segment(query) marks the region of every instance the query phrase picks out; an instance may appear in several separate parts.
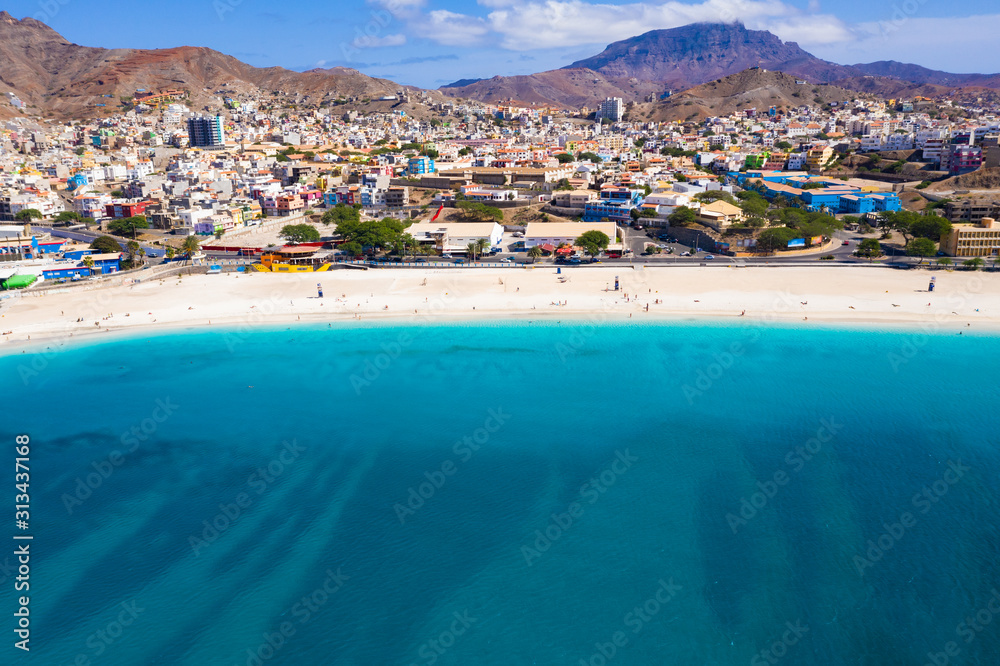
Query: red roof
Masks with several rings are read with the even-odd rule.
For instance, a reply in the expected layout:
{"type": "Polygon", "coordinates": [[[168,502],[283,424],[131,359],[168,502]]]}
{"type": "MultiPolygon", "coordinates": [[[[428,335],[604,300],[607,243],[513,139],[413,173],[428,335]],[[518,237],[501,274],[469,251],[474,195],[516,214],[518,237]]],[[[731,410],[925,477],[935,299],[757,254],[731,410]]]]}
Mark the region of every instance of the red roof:
{"type": "Polygon", "coordinates": [[[556,248],[551,244],[544,244],[540,246],[542,250],[548,252],[552,252],[556,248]]]}

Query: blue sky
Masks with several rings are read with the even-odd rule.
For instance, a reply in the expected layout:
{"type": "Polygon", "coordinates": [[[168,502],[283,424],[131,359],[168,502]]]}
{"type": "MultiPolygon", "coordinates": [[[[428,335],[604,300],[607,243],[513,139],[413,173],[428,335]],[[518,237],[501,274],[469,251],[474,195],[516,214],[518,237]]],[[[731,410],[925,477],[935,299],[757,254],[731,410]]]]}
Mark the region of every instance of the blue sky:
{"type": "Polygon", "coordinates": [[[892,59],[955,72],[1000,72],[1000,50],[993,45],[1000,30],[1000,9],[995,0],[880,0],[687,0],[628,2],[573,0],[357,0],[341,3],[313,0],[282,3],[260,0],[174,0],[168,4],[115,0],[10,0],[1,7],[19,19],[29,15],[45,22],[73,42],[89,46],[151,48],[191,45],[211,47],[259,67],[277,65],[297,70],[342,65],[407,84],[431,88],[459,79],[530,73],[556,68],[601,51],[608,43],[654,29],[675,27],[698,21],[743,21],[749,28],[766,29],[820,57],[843,64],[892,59]]]}

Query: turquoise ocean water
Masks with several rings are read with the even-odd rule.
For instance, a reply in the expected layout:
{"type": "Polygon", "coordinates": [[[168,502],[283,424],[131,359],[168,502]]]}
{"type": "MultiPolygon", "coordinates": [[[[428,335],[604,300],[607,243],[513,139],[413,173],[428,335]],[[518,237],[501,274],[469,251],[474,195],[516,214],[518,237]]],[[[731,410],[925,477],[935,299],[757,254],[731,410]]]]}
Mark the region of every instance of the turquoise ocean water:
{"type": "MultiPolygon", "coordinates": [[[[137,337],[0,357],[8,487],[13,485],[14,436],[31,436],[31,656],[5,645],[3,663],[132,665],[687,664],[1000,664],[1000,455],[998,451],[1000,339],[967,335],[688,324],[643,325],[526,322],[435,327],[306,327],[137,337]]],[[[1,555],[7,635],[12,644],[13,574],[1,555]]]]}

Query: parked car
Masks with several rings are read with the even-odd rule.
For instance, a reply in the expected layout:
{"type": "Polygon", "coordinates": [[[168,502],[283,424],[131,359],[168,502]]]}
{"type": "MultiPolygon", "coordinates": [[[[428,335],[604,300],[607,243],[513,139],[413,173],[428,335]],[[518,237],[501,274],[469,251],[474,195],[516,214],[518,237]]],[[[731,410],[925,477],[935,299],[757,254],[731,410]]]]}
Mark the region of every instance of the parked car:
{"type": "Polygon", "coordinates": [[[514,259],[510,257],[505,258],[501,259],[501,263],[513,263],[514,261],[514,259]]]}
{"type": "Polygon", "coordinates": [[[680,256],[688,257],[692,256],[691,253],[692,252],[686,251],[682,253],[681,254],[680,256]]]}
{"type": "Polygon", "coordinates": [[[568,263],[572,265],[578,265],[582,263],[582,260],[578,257],[573,257],[569,258],[568,263]]]}
{"type": "Polygon", "coordinates": [[[850,241],[849,240],[845,240],[842,242],[842,246],[848,246],[850,245],[850,241]]]}
{"type": "Polygon", "coordinates": [[[451,263],[456,264],[463,264],[467,262],[463,259],[459,258],[460,259],[456,259],[451,263]]]}

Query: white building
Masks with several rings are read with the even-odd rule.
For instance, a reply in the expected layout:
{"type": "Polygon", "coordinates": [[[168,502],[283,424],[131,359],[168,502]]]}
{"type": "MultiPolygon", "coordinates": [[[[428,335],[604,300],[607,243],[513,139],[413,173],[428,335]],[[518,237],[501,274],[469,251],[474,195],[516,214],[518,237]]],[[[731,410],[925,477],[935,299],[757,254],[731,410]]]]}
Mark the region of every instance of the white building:
{"type": "Polygon", "coordinates": [[[419,243],[432,245],[439,251],[449,253],[465,253],[469,244],[483,239],[488,242],[490,248],[499,247],[502,241],[503,233],[503,227],[496,222],[488,223],[450,223],[421,222],[412,224],[406,231],[419,243]]]}
{"type": "Polygon", "coordinates": [[[615,222],[599,222],[537,223],[533,222],[527,224],[524,236],[525,248],[529,249],[536,246],[549,245],[556,247],[564,243],[571,245],[585,232],[595,230],[600,231],[607,235],[613,245],[618,243],[618,230],[615,222]]]}
{"type": "Polygon", "coordinates": [[[598,108],[597,115],[597,120],[608,120],[613,122],[617,122],[621,121],[624,115],[624,103],[622,98],[614,97],[608,97],[605,101],[600,104],[598,108]]]}

